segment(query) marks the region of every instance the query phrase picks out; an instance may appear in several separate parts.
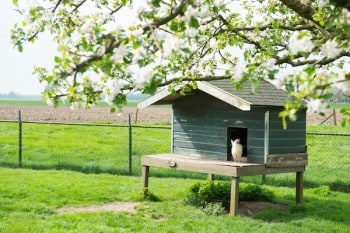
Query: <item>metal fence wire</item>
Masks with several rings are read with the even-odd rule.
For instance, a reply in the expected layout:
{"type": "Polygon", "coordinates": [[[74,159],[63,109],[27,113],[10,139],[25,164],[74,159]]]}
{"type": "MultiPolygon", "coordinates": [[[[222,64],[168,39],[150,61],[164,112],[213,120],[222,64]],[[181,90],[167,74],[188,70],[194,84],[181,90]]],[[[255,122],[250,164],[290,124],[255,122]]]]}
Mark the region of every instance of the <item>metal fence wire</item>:
{"type": "Polygon", "coordinates": [[[76,170],[88,173],[98,173],[127,174],[141,174],[140,161],[141,155],[159,153],[166,153],[170,152],[170,137],[171,127],[167,126],[142,126],[102,124],[77,124],[57,123],[35,122],[25,121],[21,122],[7,121],[0,121],[0,129],[2,133],[0,135],[0,165],[14,167],[25,167],[37,169],[63,169],[76,170]]]}
{"type": "Polygon", "coordinates": [[[309,165],[306,170],[308,177],[307,181],[310,187],[319,185],[320,181],[313,180],[313,177],[322,177],[323,185],[327,185],[333,190],[350,192],[350,180],[349,176],[344,176],[344,174],[350,174],[350,134],[324,133],[320,133],[308,132],[306,136],[309,159],[309,165]]]}
{"type": "MultiPolygon", "coordinates": [[[[76,170],[89,173],[106,173],[132,175],[141,175],[141,169],[140,161],[142,155],[169,153],[171,149],[171,126],[150,126],[128,125],[96,124],[77,124],[33,122],[25,121],[21,122],[9,121],[0,121],[0,166],[23,167],[42,169],[63,169],[76,170]]],[[[313,186],[313,175],[319,176],[324,173],[323,181],[326,185],[348,188],[348,179],[341,175],[350,170],[349,156],[350,152],[350,134],[328,134],[307,132],[307,140],[309,163],[305,173],[311,178],[307,178],[308,185],[313,186]]]]}

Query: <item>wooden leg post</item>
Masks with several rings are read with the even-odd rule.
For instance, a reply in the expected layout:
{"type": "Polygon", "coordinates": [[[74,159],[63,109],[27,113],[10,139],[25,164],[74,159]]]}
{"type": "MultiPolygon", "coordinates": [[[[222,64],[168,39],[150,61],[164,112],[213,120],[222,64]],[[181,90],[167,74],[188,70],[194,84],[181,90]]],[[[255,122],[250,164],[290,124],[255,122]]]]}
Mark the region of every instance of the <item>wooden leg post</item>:
{"type": "Polygon", "coordinates": [[[149,166],[142,166],[142,181],[143,195],[146,196],[148,192],[149,178],[149,166]]]}
{"type": "Polygon", "coordinates": [[[303,172],[296,172],[296,204],[302,204],[303,202],[303,172]]]}
{"type": "Polygon", "coordinates": [[[208,180],[210,181],[214,181],[214,174],[210,173],[208,175],[208,180]]]}
{"type": "Polygon", "coordinates": [[[240,177],[232,177],[231,186],[231,192],[230,209],[230,214],[234,216],[238,214],[239,196],[239,187],[240,177]]]}

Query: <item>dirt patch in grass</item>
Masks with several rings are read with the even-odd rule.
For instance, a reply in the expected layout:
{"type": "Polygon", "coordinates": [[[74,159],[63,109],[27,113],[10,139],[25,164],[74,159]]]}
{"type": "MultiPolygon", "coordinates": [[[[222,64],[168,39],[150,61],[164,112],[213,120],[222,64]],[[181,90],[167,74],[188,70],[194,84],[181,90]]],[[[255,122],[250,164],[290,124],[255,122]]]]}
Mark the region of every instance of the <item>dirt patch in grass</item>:
{"type": "Polygon", "coordinates": [[[247,216],[251,216],[258,212],[263,210],[267,208],[270,208],[282,211],[285,211],[289,209],[288,205],[280,204],[276,204],[268,202],[263,202],[259,201],[257,202],[240,202],[239,205],[239,213],[242,215],[247,216]]]}
{"type": "Polygon", "coordinates": [[[59,208],[57,212],[60,213],[68,213],[87,212],[100,212],[104,211],[117,212],[125,212],[136,213],[136,209],[135,208],[140,204],[136,202],[111,202],[113,203],[108,203],[101,205],[94,205],[82,207],[65,207],[59,208]]]}

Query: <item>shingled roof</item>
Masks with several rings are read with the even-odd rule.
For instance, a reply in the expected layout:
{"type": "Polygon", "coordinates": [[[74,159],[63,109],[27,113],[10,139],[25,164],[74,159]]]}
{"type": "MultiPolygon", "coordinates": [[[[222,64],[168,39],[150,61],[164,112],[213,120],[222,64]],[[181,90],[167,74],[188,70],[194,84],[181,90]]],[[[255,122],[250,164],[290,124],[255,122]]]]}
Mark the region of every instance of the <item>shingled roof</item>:
{"type": "MultiPolygon", "coordinates": [[[[258,88],[253,94],[250,81],[245,83],[242,90],[236,90],[234,89],[230,80],[218,80],[216,81],[209,81],[211,82],[201,81],[197,82],[199,90],[204,92],[244,111],[249,111],[252,105],[265,106],[283,106],[283,100],[289,99],[287,92],[277,89],[270,83],[266,81],[260,81],[258,88]]],[[[170,104],[176,99],[182,97],[179,94],[173,95],[169,92],[167,88],[164,88],[156,93],[156,94],[140,102],[138,105],[139,108],[144,108],[150,105],[155,104],[170,104]]]]}

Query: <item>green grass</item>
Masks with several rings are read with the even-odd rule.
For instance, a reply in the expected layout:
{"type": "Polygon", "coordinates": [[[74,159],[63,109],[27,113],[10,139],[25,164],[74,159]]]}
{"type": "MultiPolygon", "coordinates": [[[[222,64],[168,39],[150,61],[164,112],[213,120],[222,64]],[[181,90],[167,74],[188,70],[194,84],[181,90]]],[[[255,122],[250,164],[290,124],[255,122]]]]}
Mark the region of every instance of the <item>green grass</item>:
{"type": "Polygon", "coordinates": [[[340,125],[336,126],[332,125],[307,125],[307,132],[324,133],[342,134],[346,134],[349,135],[350,133],[350,127],[341,127],[340,125]]]}
{"type": "Polygon", "coordinates": [[[233,217],[228,215],[220,216],[207,215],[192,206],[184,204],[188,187],[198,180],[175,178],[150,178],[150,190],[160,198],[160,202],[143,201],[140,193],[141,189],[139,177],[118,176],[107,174],[86,174],[68,171],[40,171],[21,169],[0,168],[0,232],[8,233],[13,232],[142,232],[266,232],[308,232],[349,232],[350,224],[348,220],[350,213],[350,194],[330,191],[324,188],[310,189],[305,190],[305,204],[301,206],[294,206],[294,189],[283,187],[268,187],[277,196],[276,202],[290,205],[289,209],[285,211],[267,209],[250,217],[239,216],[233,217]],[[118,213],[110,212],[84,213],[68,213],[60,214],[56,211],[61,207],[82,206],[107,203],[116,201],[127,201],[138,202],[137,213],[118,213]]]}
{"type": "MultiPolygon", "coordinates": [[[[156,168],[151,168],[150,191],[160,198],[160,202],[144,201],[141,196],[140,171],[140,156],[146,154],[165,153],[170,151],[170,129],[133,128],[133,177],[121,176],[128,173],[127,128],[82,126],[23,124],[23,167],[43,170],[0,168],[0,232],[175,232],[321,232],[350,232],[350,173],[350,137],[336,137],[308,135],[307,139],[309,158],[309,164],[306,168],[304,179],[305,186],[304,195],[304,205],[294,206],[295,189],[294,191],[295,174],[268,175],[264,186],[274,193],[274,202],[289,205],[289,209],[285,211],[267,209],[250,217],[213,216],[205,214],[192,206],[186,205],[184,201],[191,185],[207,177],[203,174],[156,168]],[[138,202],[137,213],[115,213],[111,212],[58,214],[57,209],[61,207],[78,206],[107,203],[115,201],[129,201],[138,202]]],[[[18,136],[18,127],[16,123],[0,122],[0,163],[4,166],[17,166],[18,136]]],[[[261,176],[242,178],[242,188],[249,183],[261,184],[261,176]]],[[[339,127],[310,126],[316,131],[338,132],[343,128],[339,127]]],[[[218,177],[228,183],[229,177],[218,177]]]]}
{"type": "Polygon", "coordinates": [[[340,108],[349,107],[350,105],[350,103],[331,103],[330,105],[329,103],[329,108],[340,108]]]}

